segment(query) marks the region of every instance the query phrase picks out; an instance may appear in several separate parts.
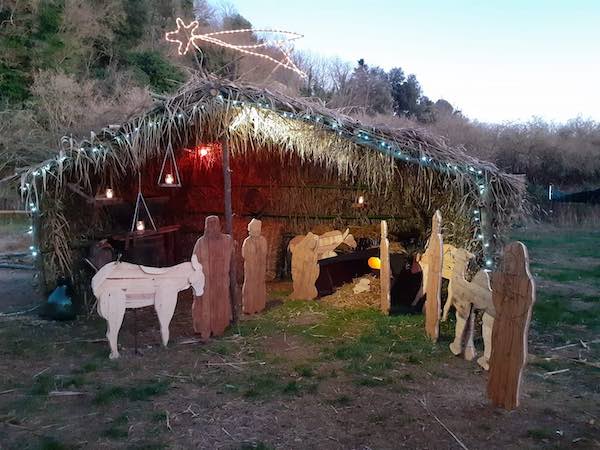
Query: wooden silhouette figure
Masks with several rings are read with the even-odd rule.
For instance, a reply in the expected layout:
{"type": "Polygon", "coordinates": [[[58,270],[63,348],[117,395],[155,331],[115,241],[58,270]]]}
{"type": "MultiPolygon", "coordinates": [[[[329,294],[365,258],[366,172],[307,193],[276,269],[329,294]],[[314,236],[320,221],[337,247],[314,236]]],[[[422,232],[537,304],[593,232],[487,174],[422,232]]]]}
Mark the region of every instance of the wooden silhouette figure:
{"type": "Polygon", "coordinates": [[[317,297],[318,293],[315,284],[319,275],[318,254],[319,236],[309,232],[304,238],[290,249],[292,253],[292,269],[293,291],[289,298],[296,299],[313,299],[317,297]]]}
{"type": "MultiPolygon", "coordinates": [[[[482,330],[484,345],[484,354],[477,361],[482,368],[489,371],[489,361],[492,345],[492,332],[495,314],[490,283],[489,271],[479,270],[469,282],[465,277],[470,260],[475,256],[466,250],[455,248],[452,253],[454,266],[448,286],[448,293],[447,304],[453,305],[456,311],[455,339],[449,346],[452,353],[459,356],[462,352],[465,359],[471,361],[476,355],[473,339],[474,335],[476,310],[483,311],[482,330]]],[[[443,312],[446,314],[446,305],[443,312]]]]}
{"type": "Polygon", "coordinates": [[[388,233],[387,223],[384,219],[381,223],[380,261],[380,284],[381,288],[380,309],[384,314],[389,314],[391,305],[390,298],[390,289],[391,285],[390,281],[391,277],[390,259],[388,233]]]}
{"type": "Polygon", "coordinates": [[[247,314],[254,314],[260,312],[265,308],[267,299],[266,286],[266,269],[267,247],[267,240],[261,234],[261,221],[253,218],[248,225],[249,236],[244,241],[242,247],[242,256],[244,260],[244,281],[242,291],[242,302],[243,312],[247,314]]]}
{"type": "Polygon", "coordinates": [[[220,222],[218,216],[208,216],[205,220],[205,226],[204,235],[197,241],[193,251],[203,267],[205,278],[204,294],[200,297],[194,296],[194,302],[192,308],[193,323],[194,331],[200,334],[203,339],[208,339],[211,335],[216,336],[222,335],[229,325],[232,318],[232,311],[230,289],[230,273],[234,248],[232,237],[221,232],[220,222]]]}
{"type": "Polygon", "coordinates": [[[529,270],[529,261],[527,249],[521,242],[513,242],[505,247],[502,262],[498,272],[492,273],[492,298],[496,313],[492,334],[492,348],[490,360],[490,370],[487,388],[488,396],[494,405],[510,410],[518,407],[523,369],[526,363],[528,333],[533,304],[535,300],[535,286],[529,270]]]}
{"type": "Polygon", "coordinates": [[[439,335],[439,328],[441,304],[442,259],[443,251],[443,241],[441,233],[441,223],[442,219],[440,211],[437,210],[432,219],[432,230],[425,254],[425,258],[428,262],[425,291],[426,292],[425,315],[425,326],[427,335],[431,338],[433,342],[437,342],[439,335]]]}

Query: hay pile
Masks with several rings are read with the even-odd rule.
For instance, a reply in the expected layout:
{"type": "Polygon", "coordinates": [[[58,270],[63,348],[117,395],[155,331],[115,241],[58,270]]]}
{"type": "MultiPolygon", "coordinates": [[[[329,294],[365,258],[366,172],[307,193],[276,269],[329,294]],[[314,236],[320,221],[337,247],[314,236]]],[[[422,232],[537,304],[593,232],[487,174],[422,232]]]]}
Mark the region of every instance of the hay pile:
{"type": "Polygon", "coordinates": [[[354,279],[352,283],[346,284],[337,289],[335,293],[321,298],[320,301],[333,306],[341,308],[374,308],[378,309],[380,305],[380,283],[379,278],[372,275],[364,275],[366,276],[354,279]],[[366,278],[370,279],[370,291],[354,294],[353,289],[356,284],[361,278],[366,278]]]}

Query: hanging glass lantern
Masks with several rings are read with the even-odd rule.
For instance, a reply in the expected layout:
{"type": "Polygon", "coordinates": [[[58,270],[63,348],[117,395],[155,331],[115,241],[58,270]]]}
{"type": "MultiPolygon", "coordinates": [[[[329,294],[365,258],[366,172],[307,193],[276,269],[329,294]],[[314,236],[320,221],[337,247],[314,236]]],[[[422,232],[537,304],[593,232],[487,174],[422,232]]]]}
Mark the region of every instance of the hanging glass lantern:
{"type": "Polygon", "coordinates": [[[182,187],[179,171],[172,147],[169,143],[163,161],[158,179],[158,185],[162,187],[182,187]]]}
{"type": "Polygon", "coordinates": [[[167,173],[164,180],[165,184],[169,185],[173,185],[175,180],[174,179],[173,175],[171,173],[167,173]]]}
{"type": "Polygon", "coordinates": [[[146,228],[144,221],[139,218],[141,207],[145,210],[146,215],[154,231],[158,231],[151,215],[141,189],[141,172],[138,176],[138,192],[136,200],[135,208],[130,231],[133,232],[143,233],[146,228]]]}
{"type": "Polygon", "coordinates": [[[359,194],[356,198],[356,199],[353,205],[352,204],[353,208],[363,208],[366,206],[366,202],[365,197],[363,194],[359,194]]]}

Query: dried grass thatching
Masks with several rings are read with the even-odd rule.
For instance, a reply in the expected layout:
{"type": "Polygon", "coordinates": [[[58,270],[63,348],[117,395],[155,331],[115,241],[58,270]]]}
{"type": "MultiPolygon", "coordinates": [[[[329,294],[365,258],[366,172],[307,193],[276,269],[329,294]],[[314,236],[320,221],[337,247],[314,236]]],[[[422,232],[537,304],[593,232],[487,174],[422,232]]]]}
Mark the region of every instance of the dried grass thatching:
{"type": "MultiPolygon", "coordinates": [[[[525,186],[521,178],[500,172],[494,165],[468,156],[462,149],[448,146],[443,139],[420,129],[367,126],[353,118],[329,109],[310,99],[292,97],[253,86],[236,84],[213,78],[192,80],[175,96],[161,100],[148,112],[122,125],[110,126],[82,141],[67,137],[63,138],[63,147],[54,158],[16,170],[9,180],[20,185],[29,202],[43,204],[46,208],[60,205],[59,199],[64,196],[66,183],[73,183],[90,192],[94,192],[94,179],[115,180],[138,171],[147,164],[161,158],[169,146],[176,152],[206,142],[228,142],[233,157],[259,155],[263,152],[280,155],[282,162],[291,156],[333,172],[346,183],[359,183],[382,195],[399,190],[406,191],[427,214],[440,207],[455,239],[474,251],[486,252],[478,235],[485,232],[492,251],[496,248],[504,231],[522,211],[525,186]],[[473,222],[473,208],[482,209],[481,221],[473,222]]],[[[64,242],[56,244],[58,233],[54,233],[52,247],[56,251],[65,247],[64,242]]]]}

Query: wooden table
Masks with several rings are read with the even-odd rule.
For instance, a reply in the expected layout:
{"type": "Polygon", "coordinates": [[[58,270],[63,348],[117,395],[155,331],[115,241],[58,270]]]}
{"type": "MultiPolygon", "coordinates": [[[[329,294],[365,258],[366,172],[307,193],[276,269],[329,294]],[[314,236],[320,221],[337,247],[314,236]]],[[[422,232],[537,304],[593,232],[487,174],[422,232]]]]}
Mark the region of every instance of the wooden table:
{"type": "Polygon", "coordinates": [[[173,225],[169,226],[161,227],[156,230],[146,230],[142,232],[131,232],[112,236],[111,240],[115,243],[115,247],[123,251],[122,260],[128,262],[136,264],[141,264],[156,267],[163,267],[175,265],[177,256],[175,247],[176,243],[176,233],[181,229],[180,225],[173,225]]]}

